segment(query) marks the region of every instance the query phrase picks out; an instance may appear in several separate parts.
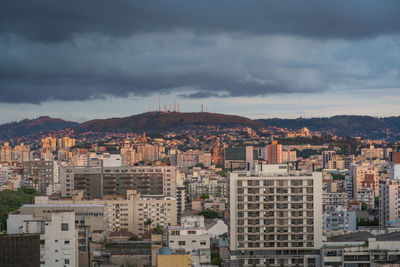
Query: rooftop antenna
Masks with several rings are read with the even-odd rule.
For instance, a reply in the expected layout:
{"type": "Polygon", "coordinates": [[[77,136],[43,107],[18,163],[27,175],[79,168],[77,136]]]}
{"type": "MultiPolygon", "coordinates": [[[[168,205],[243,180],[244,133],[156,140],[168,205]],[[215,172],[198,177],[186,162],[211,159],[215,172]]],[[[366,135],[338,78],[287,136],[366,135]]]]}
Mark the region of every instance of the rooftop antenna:
{"type": "Polygon", "coordinates": [[[159,108],[159,112],[161,112],[160,98],[160,97],[159,95],[158,104],[159,108]]]}
{"type": "Polygon", "coordinates": [[[180,111],[180,105],[178,101],[178,114],[180,111]]]}
{"type": "Polygon", "coordinates": [[[203,113],[203,104],[201,104],[201,113],[203,113]]]}

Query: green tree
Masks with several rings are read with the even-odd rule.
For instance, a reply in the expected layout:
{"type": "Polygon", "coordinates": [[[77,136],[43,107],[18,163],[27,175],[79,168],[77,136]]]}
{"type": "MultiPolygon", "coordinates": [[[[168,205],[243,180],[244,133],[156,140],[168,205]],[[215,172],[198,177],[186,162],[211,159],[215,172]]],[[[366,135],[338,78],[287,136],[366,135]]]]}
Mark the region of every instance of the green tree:
{"type": "Polygon", "coordinates": [[[154,229],[153,227],[153,233],[158,234],[163,234],[164,232],[164,231],[163,227],[159,224],[158,223],[154,229]]]}
{"type": "Polygon", "coordinates": [[[334,174],[336,173],[332,174],[333,180],[345,180],[345,175],[341,174],[334,174]]]}
{"type": "Polygon", "coordinates": [[[367,203],[363,202],[361,204],[361,210],[365,211],[365,209],[366,211],[368,207],[367,203]]]}
{"type": "Polygon", "coordinates": [[[151,218],[147,218],[144,223],[145,227],[146,225],[147,230],[148,232],[153,221],[151,218]]]}
{"type": "Polygon", "coordinates": [[[222,259],[218,253],[216,252],[211,252],[211,262],[213,265],[222,266],[222,259]]]}
{"type": "Polygon", "coordinates": [[[221,218],[217,212],[211,209],[207,209],[205,210],[198,213],[198,214],[203,216],[207,219],[221,218]]]}
{"type": "Polygon", "coordinates": [[[210,198],[208,194],[203,193],[199,198],[204,199],[202,200],[209,199],[210,198]]]}
{"type": "Polygon", "coordinates": [[[34,202],[34,198],[37,194],[36,190],[24,187],[20,187],[17,191],[9,190],[4,190],[0,192],[0,230],[2,231],[6,230],[6,226],[9,213],[17,210],[24,204],[31,204],[34,202]]]}
{"type": "Polygon", "coordinates": [[[363,218],[357,218],[357,226],[379,226],[379,219],[377,217],[372,220],[367,219],[363,218]]]}

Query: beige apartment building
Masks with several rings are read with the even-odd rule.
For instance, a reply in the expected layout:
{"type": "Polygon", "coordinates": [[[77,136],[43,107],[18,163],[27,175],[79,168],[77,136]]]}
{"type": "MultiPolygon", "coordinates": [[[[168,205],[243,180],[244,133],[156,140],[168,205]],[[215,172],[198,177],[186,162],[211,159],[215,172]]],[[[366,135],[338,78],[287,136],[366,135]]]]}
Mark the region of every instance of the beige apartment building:
{"type": "Polygon", "coordinates": [[[240,260],[244,266],[316,266],[319,261],[319,250],[322,246],[322,178],[321,173],[316,173],[296,171],[288,171],[288,166],[280,164],[272,165],[255,165],[253,171],[240,171],[230,173],[229,192],[229,240],[231,260],[240,260]]]}
{"type": "Polygon", "coordinates": [[[74,199],[47,200],[47,204],[102,204],[106,206],[109,225],[109,232],[125,230],[133,233],[139,236],[143,236],[146,231],[154,227],[158,224],[164,227],[178,224],[177,223],[177,202],[176,198],[159,195],[142,196],[134,190],[127,190],[127,197],[119,196],[107,196],[103,198],[87,200],[83,199],[83,194],[79,191],[79,196],[72,198],[74,199]],[[151,219],[152,223],[148,226],[144,224],[147,219],[151,219]]]}
{"type": "Polygon", "coordinates": [[[359,190],[363,188],[370,188],[374,191],[375,195],[375,196],[379,196],[379,166],[372,165],[366,164],[362,164],[360,165],[351,165],[350,170],[350,174],[352,178],[353,188],[353,198],[357,200],[357,195],[359,190]]]}

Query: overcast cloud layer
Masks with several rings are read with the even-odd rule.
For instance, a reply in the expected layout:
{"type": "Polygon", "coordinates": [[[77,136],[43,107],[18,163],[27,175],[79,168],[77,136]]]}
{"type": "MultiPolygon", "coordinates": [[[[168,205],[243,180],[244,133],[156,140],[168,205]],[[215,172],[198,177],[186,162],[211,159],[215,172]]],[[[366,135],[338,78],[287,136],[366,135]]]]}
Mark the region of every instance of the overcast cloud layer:
{"type": "Polygon", "coordinates": [[[182,98],[215,98],[261,96],[280,94],[312,94],[320,92],[361,89],[365,90],[397,87],[399,83],[400,48],[400,1],[291,1],[183,1],[124,1],[114,0],[56,1],[52,0],[40,1],[3,0],[0,5],[0,103],[41,103],[54,100],[67,101],[99,99],[109,97],[145,96],[177,93],[182,98]]]}

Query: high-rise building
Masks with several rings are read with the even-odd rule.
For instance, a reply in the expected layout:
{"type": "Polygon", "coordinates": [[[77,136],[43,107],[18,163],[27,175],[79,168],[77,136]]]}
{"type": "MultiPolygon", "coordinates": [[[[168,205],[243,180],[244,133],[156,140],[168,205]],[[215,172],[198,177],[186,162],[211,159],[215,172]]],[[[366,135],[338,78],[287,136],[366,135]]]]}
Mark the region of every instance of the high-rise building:
{"type": "Polygon", "coordinates": [[[400,227],[400,162],[400,150],[396,149],[396,151],[390,153],[389,160],[389,179],[380,181],[380,189],[379,210],[380,228],[384,229],[387,227],[394,227],[392,226],[400,227]]]}
{"type": "Polygon", "coordinates": [[[224,148],[218,146],[213,148],[213,164],[215,165],[219,165],[223,166],[224,162],[224,148]]]}
{"type": "Polygon", "coordinates": [[[63,149],[67,149],[67,150],[71,147],[75,146],[75,139],[73,138],[68,137],[64,137],[60,139],[58,139],[58,147],[63,149]]]}
{"type": "Polygon", "coordinates": [[[159,147],[156,145],[146,144],[142,144],[144,145],[138,145],[136,149],[137,149],[137,160],[140,161],[157,161],[159,158],[159,147]]]}
{"type": "Polygon", "coordinates": [[[229,187],[229,236],[231,260],[240,260],[244,266],[315,266],[319,260],[319,250],[322,246],[322,180],[321,173],[316,173],[296,171],[288,171],[286,164],[271,165],[255,165],[254,171],[238,172],[230,172],[229,187]]]}
{"type": "Polygon", "coordinates": [[[125,140],[125,142],[123,143],[120,151],[122,160],[122,166],[130,166],[134,165],[137,161],[136,156],[136,150],[135,152],[133,145],[128,141],[130,140],[125,140]]]}
{"type": "Polygon", "coordinates": [[[290,148],[286,148],[286,151],[282,151],[282,163],[291,162],[295,162],[297,159],[297,151],[295,150],[290,150],[290,148]]]}
{"type": "Polygon", "coordinates": [[[357,199],[359,191],[363,188],[370,188],[375,192],[375,196],[379,196],[379,166],[372,165],[366,164],[357,165],[353,163],[350,167],[350,174],[352,178],[353,190],[353,199],[357,199]]]}
{"type": "Polygon", "coordinates": [[[258,155],[257,151],[255,151],[253,146],[247,146],[245,147],[235,147],[225,148],[224,153],[224,167],[226,168],[237,169],[247,169],[249,165],[253,166],[253,161],[257,159],[258,159],[258,155]]]}
{"type": "Polygon", "coordinates": [[[24,143],[21,143],[21,144],[14,147],[13,152],[13,160],[19,163],[21,163],[24,161],[29,161],[30,159],[30,148],[24,145],[24,143]]]}
{"type": "Polygon", "coordinates": [[[396,149],[399,151],[390,152],[389,157],[389,178],[393,180],[400,180],[400,149],[396,149]]]}
{"type": "Polygon", "coordinates": [[[333,159],[336,154],[336,152],[334,151],[323,151],[322,154],[322,158],[323,168],[325,169],[329,168],[329,161],[333,159]]]}
{"type": "Polygon", "coordinates": [[[126,195],[127,190],[134,190],[143,195],[153,195],[176,196],[176,167],[170,166],[145,166],[101,167],[78,167],[62,166],[60,169],[60,179],[62,196],[68,197],[72,195],[72,190],[83,190],[85,197],[98,198],[108,195],[126,195]]]}
{"type": "Polygon", "coordinates": [[[55,170],[58,170],[56,161],[48,160],[35,160],[31,161],[23,162],[23,184],[28,187],[33,188],[46,195],[46,190],[49,186],[54,185],[56,181],[54,180],[56,176],[55,174],[55,170]]]}
{"type": "Polygon", "coordinates": [[[266,158],[265,158],[268,164],[278,164],[282,163],[282,145],[280,144],[278,144],[277,140],[272,140],[271,144],[267,145],[266,148],[266,158]]]}
{"type": "Polygon", "coordinates": [[[11,163],[12,161],[12,151],[11,147],[10,147],[8,142],[5,142],[3,146],[0,151],[0,156],[2,164],[3,163],[11,163]]]}
{"type": "Polygon", "coordinates": [[[201,164],[206,167],[210,167],[211,165],[211,153],[201,152],[203,151],[197,150],[191,150],[184,152],[182,152],[178,150],[177,153],[177,166],[188,167],[192,167],[201,164]]]}
{"type": "Polygon", "coordinates": [[[57,149],[57,139],[52,137],[46,137],[41,140],[41,143],[42,151],[56,151],[57,149]]]}
{"type": "Polygon", "coordinates": [[[68,211],[52,211],[50,219],[31,219],[23,220],[19,226],[19,232],[25,234],[40,234],[40,266],[46,267],[47,266],[78,266],[78,242],[77,238],[78,234],[75,225],[75,212],[70,210],[68,211]]]}

